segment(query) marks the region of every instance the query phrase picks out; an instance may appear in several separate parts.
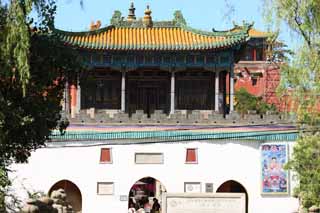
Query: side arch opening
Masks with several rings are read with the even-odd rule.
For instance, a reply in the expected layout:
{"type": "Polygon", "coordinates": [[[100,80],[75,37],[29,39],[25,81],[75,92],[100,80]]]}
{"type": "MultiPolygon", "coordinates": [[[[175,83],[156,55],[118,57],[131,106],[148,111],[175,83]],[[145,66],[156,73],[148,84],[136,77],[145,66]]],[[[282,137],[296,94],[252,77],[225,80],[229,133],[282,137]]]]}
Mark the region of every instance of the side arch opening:
{"type": "Polygon", "coordinates": [[[77,185],[72,182],[68,180],[61,180],[57,182],[50,188],[50,189],[48,193],[49,196],[51,196],[51,193],[56,190],[60,189],[64,189],[65,192],[67,196],[67,201],[70,202],[71,205],[76,213],[81,213],[82,211],[82,197],[81,192],[77,185]]]}

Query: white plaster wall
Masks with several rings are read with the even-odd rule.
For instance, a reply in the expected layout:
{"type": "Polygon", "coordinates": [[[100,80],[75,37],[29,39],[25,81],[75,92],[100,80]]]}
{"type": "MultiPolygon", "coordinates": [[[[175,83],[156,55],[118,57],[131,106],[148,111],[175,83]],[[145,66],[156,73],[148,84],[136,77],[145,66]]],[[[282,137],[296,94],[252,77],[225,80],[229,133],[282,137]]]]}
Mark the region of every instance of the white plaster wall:
{"type": "Polygon", "coordinates": [[[16,177],[14,184],[18,192],[22,197],[24,192],[18,189],[22,182],[26,187],[47,192],[54,183],[64,179],[70,180],[77,185],[82,193],[82,208],[84,213],[102,213],[106,212],[115,213],[127,212],[127,201],[120,201],[120,195],[128,195],[131,186],[138,180],[144,177],[149,176],[156,178],[166,187],[168,193],[179,193],[184,192],[184,182],[201,182],[203,193],[205,189],[205,183],[213,183],[215,191],[224,181],[234,180],[240,183],[246,188],[249,198],[249,213],[292,213],[298,208],[298,200],[289,196],[261,196],[260,180],[260,143],[250,141],[232,142],[220,141],[200,142],[194,141],[183,143],[168,143],[140,145],[101,145],[89,147],[49,148],[40,149],[33,153],[28,164],[19,164],[12,167],[17,171],[11,175],[16,177]],[[134,164],[134,156],[135,152],[160,152],[164,154],[164,163],[156,165],[134,164]],[[97,182],[114,182],[114,195],[97,195],[97,182]],[[100,152],[101,147],[112,147],[113,164],[99,164],[100,152]],[[186,148],[198,148],[198,164],[185,164],[186,148]]]}

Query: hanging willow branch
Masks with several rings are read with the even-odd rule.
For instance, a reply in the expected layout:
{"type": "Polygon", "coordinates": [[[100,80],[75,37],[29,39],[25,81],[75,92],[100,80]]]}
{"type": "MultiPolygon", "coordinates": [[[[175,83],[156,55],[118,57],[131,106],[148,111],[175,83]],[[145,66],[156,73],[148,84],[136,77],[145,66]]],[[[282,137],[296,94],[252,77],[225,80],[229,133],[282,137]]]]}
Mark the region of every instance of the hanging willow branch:
{"type": "Polygon", "coordinates": [[[29,62],[30,46],[30,34],[29,27],[26,22],[26,15],[30,12],[31,8],[31,2],[29,1],[22,2],[14,0],[13,2],[12,0],[9,9],[6,24],[6,36],[4,52],[5,58],[7,62],[11,64],[12,70],[12,78],[17,80],[21,83],[24,95],[26,91],[26,86],[29,80],[30,76],[30,66],[29,62]]]}
{"type": "Polygon", "coordinates": [[[40,21],[40,25],[44,25],[46,27],[53,27],[53,18],[52,20],[45,16],[47,15],[45,11],[53,5],[55,5],[55,0],[11,0],[8,8],[8,12],[6,20],[5,28],[3,31],[5,34],[5,39],[0,49],[2,55],[6,64],[13,68],[10,71],[10,73],[6,73],[7,76],[11,76],[12,80],[21,85],[24,96],[26,93],[26,89],[29,82],[30,76],[30,63],[29,59],[30,55],[30,43],[31,31],[34,26],[31,26],[32,22],[28,18],[31,12],[33,7],[34,7],[40,21]]]}

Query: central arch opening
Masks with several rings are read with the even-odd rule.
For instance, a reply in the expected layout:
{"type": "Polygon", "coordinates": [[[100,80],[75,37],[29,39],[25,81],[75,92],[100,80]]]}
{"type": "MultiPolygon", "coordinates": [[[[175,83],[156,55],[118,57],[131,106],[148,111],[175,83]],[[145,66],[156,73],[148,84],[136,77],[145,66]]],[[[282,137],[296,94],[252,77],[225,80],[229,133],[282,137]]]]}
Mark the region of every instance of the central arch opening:
{"type": "Polygon", "coordinates": [[[230,193],[245,193],[246,201],[246,212],[248,212],[248,195],[246,190],[243,185],[238,182],[233,180],[229,180],[220,185],[217,190],[217,193],[221,192],[230,193]]]}
{"type": "Polygon", "coordinates": [[[129,210],[134,208],[136,210],[143,208],[146,213],[148,213],[152,212],[152,209],[157,211],[157,208],[161,206],[162,200],[161,201],[162,195],[165,191],[166,193],[166,189],[165,187],[161,182],[156,179],[152,177],[144,177],[135,182],[131,188],[129,192],[129,199],[128,206],[129,210]]]}

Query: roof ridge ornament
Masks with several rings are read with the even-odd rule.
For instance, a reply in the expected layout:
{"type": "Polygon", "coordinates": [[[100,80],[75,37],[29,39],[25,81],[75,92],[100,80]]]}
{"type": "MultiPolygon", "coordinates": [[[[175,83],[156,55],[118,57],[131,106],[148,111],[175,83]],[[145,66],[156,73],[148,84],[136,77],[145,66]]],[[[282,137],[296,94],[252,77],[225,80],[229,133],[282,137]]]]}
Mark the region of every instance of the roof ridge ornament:
{"type": "Polygon", "coordinates": [[[254,23],[255,22],[250,23],[245,21],[244,20],[242,25],[237,24],[234,20],[232,23],[233,24],[233,28],[228,30],[217,30],[214,28],[212,28],[213,33],[221,33],[227,35],[235,35],[235,33],[241,34],[242,33],[248,34],[250,29],[253,27],[254,23]]]}
{"type": "Polygon", "coordinates": [[[94,21],[91,21],[90,27],[90,31],[96,30],[100,28],[101,26],[101,21],[99,20],[97,20],[95,24],[94,21]]]}
{"type": "Polygon", "coordinates": [[[148,4],[147,7],[144,13],[145,15],[143,18],[143,23],[145,27],[151,27],[153,26],[152,17],[151,15],[152,11],[151,12],[150,7],[148,4]]]}
{"type": "Polygon", "coordinates": [[[238,24],[234,21],[231,23],[235,26],[234,27],[233,29],[237,29],[246,28],[248,30],[253,27],[254,23],[255,22],[252,22],[250,23],[244,20],[242,22],[242,26],[238,24]]]}
{"type": "Polygon", "coordinates": [[[132,21],[136,20],[135,12],[136,8],[134,6],[134,1],[131,1],[130,8],[129,9],[129,13],[127,19],[127,21],[131,22],[132,21]]]}

